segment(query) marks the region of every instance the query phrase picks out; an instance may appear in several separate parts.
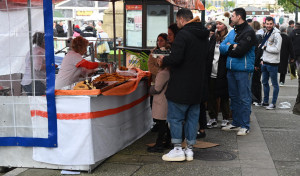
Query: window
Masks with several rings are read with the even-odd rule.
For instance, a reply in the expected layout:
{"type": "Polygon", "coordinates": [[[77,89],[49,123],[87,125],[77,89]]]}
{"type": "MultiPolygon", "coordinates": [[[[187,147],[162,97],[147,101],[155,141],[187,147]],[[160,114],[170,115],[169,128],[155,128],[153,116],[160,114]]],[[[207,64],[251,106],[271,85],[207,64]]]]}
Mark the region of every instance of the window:
{"type": "Polygon", "coordinates": [[[126,46],[141,47],[142,47],[142,5],[126,5],[126,37],[126,46]]]}
{"type": "Polygon", "coordinates": [[[157,36],[161,33],[167,33],[168,29],[168,25],[170,24],[170,6],[168,5],[148,5],[147,10],[147,47],[155,47],[156,45],[157,36]]]}

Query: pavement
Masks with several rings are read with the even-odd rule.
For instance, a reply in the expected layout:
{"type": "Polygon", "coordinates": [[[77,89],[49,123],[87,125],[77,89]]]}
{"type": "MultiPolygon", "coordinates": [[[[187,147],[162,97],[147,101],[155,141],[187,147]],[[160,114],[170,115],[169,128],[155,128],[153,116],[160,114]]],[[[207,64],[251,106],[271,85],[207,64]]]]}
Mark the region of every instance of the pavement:
{"type": "MultiPolygon", "coordinates": [[[[220,146],[204,149],[194,149],[194,160],[190,162],[166,162],[161,159],[163,153],[148,153],[146,144],[152,143],[155,141],[157,133],[150,132],[140,139],[131,145],[107,159],[90,174],[86,172],[81,172],[80,175],[85,176],[116,176],[114,175],[134,176],[162,175],[169,176],[179,175],[228,176],[281,176],[300,176],[300,116],[292,114],[292,108],[295,102],[298,86],[297,80],[291,80],[287,77],[285,86],[280,87],[279,97],[277,103],[277,108],[274,110],[266,110],[265,108],[252,106],[251,123],[250,121],[251,128],[250,133],[246,136],[237,136],[235,131],[228,132],[220,130],[220,128],[206,129],[207,137],[201,140],[207,142],[216,143],[220,146]],[[280,109],[278,105],[282,102],[289,102],[292,106],[288,109],[280,109]]],[[[61,170],[39,169],[30,169],[16,168],[9,172],[0,174],[0,176],[8,176],[14,172],[19,176],[55,176],[61,175],[61,170]]],[[[219,121],[221,121],[221,116],[219,113],[219,121]]]]}

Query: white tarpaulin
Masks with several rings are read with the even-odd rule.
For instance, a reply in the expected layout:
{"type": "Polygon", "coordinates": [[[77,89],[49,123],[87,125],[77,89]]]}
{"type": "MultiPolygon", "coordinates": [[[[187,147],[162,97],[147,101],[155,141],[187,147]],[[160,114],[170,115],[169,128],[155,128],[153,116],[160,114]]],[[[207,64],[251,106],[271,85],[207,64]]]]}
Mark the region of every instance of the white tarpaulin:
{"type": "MultiPolygon", "coordinates": [[[[28,24],[30,24],[28,18],[28,8],[18,8],[18,9],[6,11],[2,9],[0,11],[0,19],[1,23],[0,28],[0,56],[1,60],[0,65],[0,75],[6,75],[16,73],[23,73],[25,69],[25,57],[29,50],[29,29],[28,24]]],[[[44,31],[43,14],[43,8],[31,8],[31,17],[32,35],[37,31],[42,32],[44,31]]]]}
{"type": "MultiPolygon", "coordinates": [[[[51,164],[66,165],[91,165],[110,156],[129,145],[142,136],[150,129],[152,123],[151,112],[147,90],[147,86],[145,82],[141,82],[136,90],[131,94],[123,96],[100,96],[96,97],[84,96],[56,96],[58,137],[58,148],[33,147],[33,159],[37,161],[51,164]],[[104,116],[100,114],[110,113],[127,107],[131,104],[135,104],[136,101],[140,102],[131,108],[115,114],[104,116]]],[[[33,121],[39,123],[33,123],[33,126],[47,123],[47,119],[38,115],[32,118],[33,121]]],[[[33,132],[35,137],[45,137],[47,129],[47,125],[42,125],[46,130],[37,130],[37,133],[33,132]]],[[[46,106],[33,106],[30,110],[46,111],[46,106]]],[[[44,104],[41,102],[33,102],[30,104],[44,104]]],[[[43,101],[46,99],[39,99],[43,101]]],[[[34,127],[34,130],[38,128],[34,127]]]]}

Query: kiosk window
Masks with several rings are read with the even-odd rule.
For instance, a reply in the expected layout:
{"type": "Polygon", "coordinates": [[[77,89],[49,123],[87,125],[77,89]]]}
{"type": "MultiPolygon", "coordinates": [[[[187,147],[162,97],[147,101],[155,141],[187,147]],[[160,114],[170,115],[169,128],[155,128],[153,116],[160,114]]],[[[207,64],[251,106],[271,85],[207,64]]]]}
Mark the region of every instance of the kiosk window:
{"type": "Polygon", "coordinates": [[[141,47],[142,47],[142,5],[126,5],[126,37],[126,46],[141,47]]]}
{"type": "Polygon", "coordinates": [[[168,5],[148,5],[147,8],[147,47],[154,47],[156,46],[156,42],[157,36],[161,33],[167,33],[168,29],[168,25],[170,24],[170,6],[168,5]]]}

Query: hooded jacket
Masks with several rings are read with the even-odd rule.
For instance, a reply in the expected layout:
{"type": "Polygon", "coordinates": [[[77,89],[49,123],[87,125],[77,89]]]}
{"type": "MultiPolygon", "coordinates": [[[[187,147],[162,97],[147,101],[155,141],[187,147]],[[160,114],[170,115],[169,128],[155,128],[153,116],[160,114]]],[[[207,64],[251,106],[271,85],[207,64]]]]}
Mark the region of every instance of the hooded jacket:
{"type": "Polygon", "coordinates": [[[226,68],[233,71],[238,71],[253,72],[254,68],[255,56],[255,48],[256,38],[254,30],[247,24],[247,22],[242,23],[242,24],[235,26],[234,30],[231,30],[228,35],[225,39],[220,45],[220,53],[224,55],[228,55],[226,64],[226,68]],[[233,44],[237,44],[237,48],[232,48],[233,44]]]}
{"type": "Polygon", "coordinates": [[[208,42],[209,32],[197,18],[195,18],[185,25],[177,34],[172,46],[170,56],[164,57],[163,62],[163,66],[170,66],[170,78],[166,92],[167,99],[172,101],[176,103],[185,104],[200,104],[203,97],[204,91],[206,71],[206,64],[208,57],[208,48],[209,44],[208,42]]]}
{"type": "Polygon", "coordinates": [[[300,29],[295,29],[291,32],[290,37],[291,39],[293,44],[294,52],[295,57],[300,56],[300,29]]]}
{"type": "MultiPolygon", "coordinates": [[[[280,34],[280,32],[277,28],[273,28],[272,34],[270,36],[267,42],[265,42],[264,46],[266,46],[266,48],[263,52],[262,58],[261,58],[264,63],[269,64],[279,64],[280,62],[280,54],[282,42],[282,38],[280,34]]],[[[264,35],[265,36],[267,33],[264,34],[264,35]]]]}
{"type": "Polygon", "coordinates": [[[81,35],[84,37],[97,37],[96,31],[95,31],[93,27],[89,26],[87,26],[84,31],[82,31],[81,35]]]}

